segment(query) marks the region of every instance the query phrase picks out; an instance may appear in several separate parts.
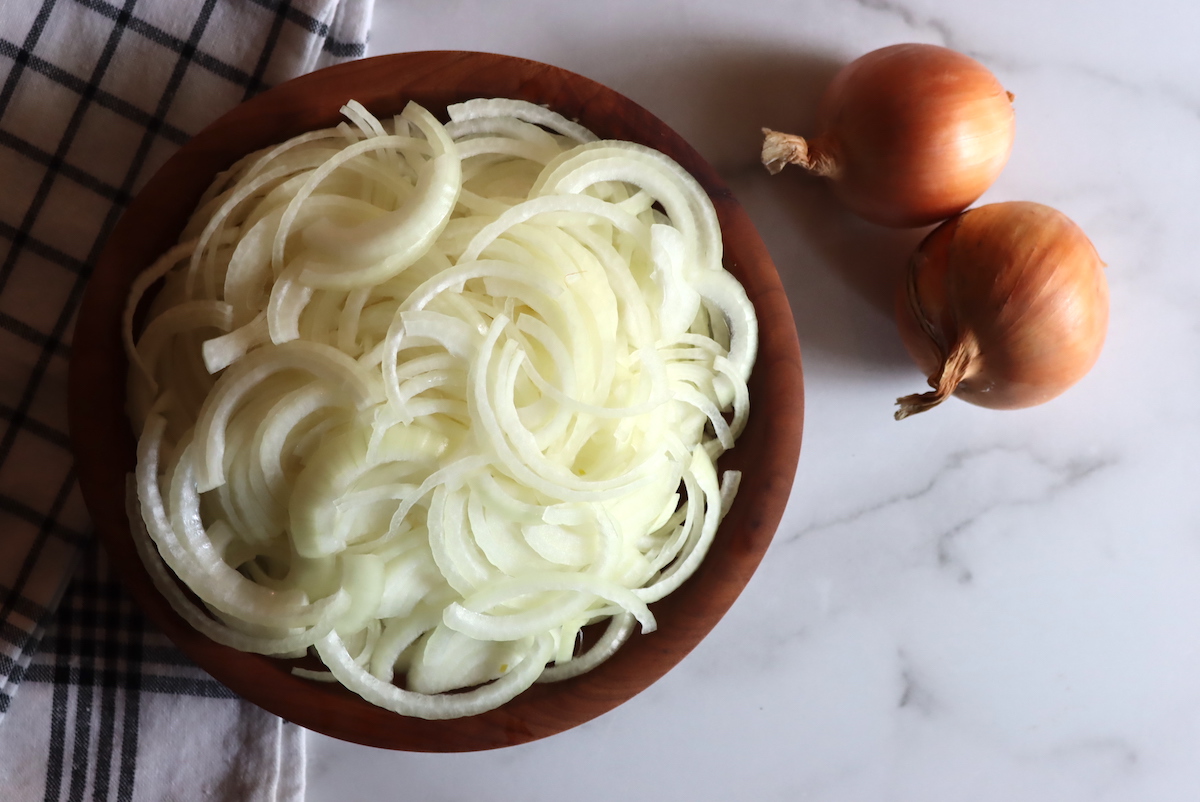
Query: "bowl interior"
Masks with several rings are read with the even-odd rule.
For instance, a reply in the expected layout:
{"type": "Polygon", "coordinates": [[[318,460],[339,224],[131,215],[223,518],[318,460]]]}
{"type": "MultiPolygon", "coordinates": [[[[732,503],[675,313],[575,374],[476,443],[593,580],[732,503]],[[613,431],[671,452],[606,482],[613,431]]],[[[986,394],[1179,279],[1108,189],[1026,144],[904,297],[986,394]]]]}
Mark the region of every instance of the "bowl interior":
{"type": "Polygon", "coordinates": [[[244,698],[288,720],[330,736],[377,747],[414,751],[472,751],[519,744],[560,732],[598,716],[639,693],[677,664],[714,626],[743,589],[766,551],[789,496],[799,451],[804,409],[800,354],[790,309],[768,252],[747,217],[713,169],[673,131],[633,102],[593,81],[548,65],[500,55],[456,52],[426,52],[375,57],[330,68],[284,83],[235,108],[180,149],[135,198],[101,254],[80,311],[70,363],[70,426],[81,488],[96,530],[120,576],[147,616],[202,668],[244,698]],[[545,104],[605,137],[637,141],[670,155],[699,180],[714,201],[723,232],[726,266],[743,282],[760,321],[760,353],[750,384],[753,412],[737,447],[722,457],[719,468],[743,470],[741,490],[701,568],[681,588],[653,607],[660,628],[650,636],[635,635],[611,660],[583,676],[560,683],[537,685],[503,707],[482,715],[447,721],[413,720],[376,707],[338,685],[309,681],[290,674],[293,662],[240,652],[211,642],[181,620],[154,587],[135,550],[124,509],[125,476],[135,465],[133,435],[124,413],[126,362],[120,339],[120,320],[132,279],[172,245],[213,176],[243,155],[306,131],[336,124],[343,103],[355,98],[377,115],[397,113],[412,99],[444,118],[445,105],[475,97],[511,97],[545,104]]]}

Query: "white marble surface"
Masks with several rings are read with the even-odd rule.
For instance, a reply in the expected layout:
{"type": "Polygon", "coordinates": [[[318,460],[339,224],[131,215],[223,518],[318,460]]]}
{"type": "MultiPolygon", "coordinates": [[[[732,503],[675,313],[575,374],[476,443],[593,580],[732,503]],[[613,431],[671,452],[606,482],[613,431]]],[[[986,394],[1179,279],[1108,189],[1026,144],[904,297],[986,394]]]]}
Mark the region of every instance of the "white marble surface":
{"type": "Polygon", "coordinates": [[[808,423],[793,497],[775,541],[747,591],[708,640],[652,689],[596,721],[541,742],[484,754],[422,755],[391,753],[310,736],[309,797],[313,802],[359,799],[448,800],[777,799],[795,802],[1014,802],[1171,802],[1200,799],[1200,513],[1193,456],[1200,443],[1200,260],[1194,233],[1200,174],[1200,6],[1179,0],[1128,2],[896,0],[507,2],[378,0],[371,52],[470,48],[525,56],[584,73],[635,99],[672,125],[717,166],[754,219],[788,286],[805,360],[808,423]],[[1009,166],[984,200],[1029,199],[1059,207],[1085,228],[1108,264],[1113,310],[1107,347],[1094,371],[1067,395],[1038,409],[1002,414],[954,402],[899,424],[890,418],[894,398],[923,387],[884,310],[888,283],[921,233],[886,231],[853,221],[833,203],[826,187],[791,173],[769,178],[755,163],[760,125],[805,131],[821,89],[837,66],[875,47],[903,41],[945,43],[985,61],[1017,97],[1017,140],[1009,166]]]}

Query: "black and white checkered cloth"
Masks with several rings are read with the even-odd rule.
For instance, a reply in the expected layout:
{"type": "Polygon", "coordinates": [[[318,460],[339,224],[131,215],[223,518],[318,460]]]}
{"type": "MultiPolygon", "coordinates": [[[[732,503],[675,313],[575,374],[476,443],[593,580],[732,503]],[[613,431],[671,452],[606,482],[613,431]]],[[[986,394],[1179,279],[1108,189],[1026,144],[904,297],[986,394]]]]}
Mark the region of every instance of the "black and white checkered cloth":
{"type": "Polygon", "coordinates": [[[76,488],[67,437],[66,380],[74,317],[94,261],[129,200],[167,158],[192,135],[238,102],[278,82],[319,67],[364,55],[373,0],[0,0],[0,800],[281,800],[303,798],[303,732],[239,700],[193,665],[145,623],[109,574],[102,554],[92,545],[87,516],[76,488]]]}

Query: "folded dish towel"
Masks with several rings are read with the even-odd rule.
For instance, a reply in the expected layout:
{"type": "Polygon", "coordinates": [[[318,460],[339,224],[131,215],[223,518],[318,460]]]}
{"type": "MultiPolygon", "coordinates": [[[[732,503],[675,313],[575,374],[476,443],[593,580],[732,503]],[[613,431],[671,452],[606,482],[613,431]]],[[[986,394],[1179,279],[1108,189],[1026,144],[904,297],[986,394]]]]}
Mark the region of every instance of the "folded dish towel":
{"type": "Polygon", "coordinates": [[[4,0],[0,5],[0,585],[0,797],[17,800],[288,800],[304,798],[304,732],[238,699],[193,665],[145,623],[110,575],[102,553],[94,546],[72,471],[66,420],[66,380],[73,320],[93,263],[130,198],[179,146],[222,113],[262,89],[313,69],[364,55],[374,0],[4,0]]]}

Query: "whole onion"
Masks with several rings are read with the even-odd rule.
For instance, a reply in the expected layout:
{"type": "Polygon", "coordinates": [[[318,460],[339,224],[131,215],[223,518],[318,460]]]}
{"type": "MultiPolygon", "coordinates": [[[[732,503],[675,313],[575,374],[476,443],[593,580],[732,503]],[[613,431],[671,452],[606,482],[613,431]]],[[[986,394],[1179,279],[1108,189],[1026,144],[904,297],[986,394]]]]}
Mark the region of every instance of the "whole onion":
{"type": "Polygon", "coordinates": [[[766,129],[761,161],[775,174],[789,162],[831,180],[835,193],[851,210],[868,221],[892,227],[916,227],[933,224],[965,209],[989,188],[1005,166],[1012,147],[1015,124],[1012,97],[989,70],[974,59],[944,47],[922,44],[900,44],[870,52],[838,71],[818,106],[816,135],[808,139],[766,129]]]}
{"type": "Polygon", "coordinates": [[[1082,378],[1092,368],[1104,344],[1110,301],[1102,261],[1084,232],[1061,212],[1033,202],[1006,202],[974,208],[944,222],[924,239],[909,262],[907,274],[897,293],[896,311],[900,333],[910,354],[927,376],[933,391],[899,398],[896,419],[932,408],[952,394],[977,405],[1006,410],[1031,406],[1053,399],[1082,378]]]}

